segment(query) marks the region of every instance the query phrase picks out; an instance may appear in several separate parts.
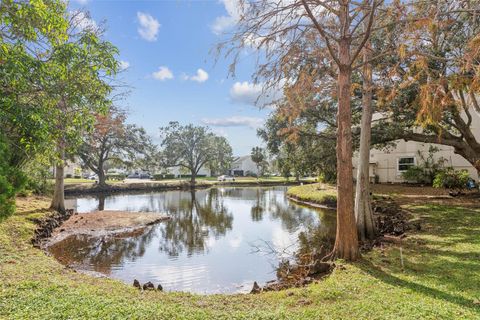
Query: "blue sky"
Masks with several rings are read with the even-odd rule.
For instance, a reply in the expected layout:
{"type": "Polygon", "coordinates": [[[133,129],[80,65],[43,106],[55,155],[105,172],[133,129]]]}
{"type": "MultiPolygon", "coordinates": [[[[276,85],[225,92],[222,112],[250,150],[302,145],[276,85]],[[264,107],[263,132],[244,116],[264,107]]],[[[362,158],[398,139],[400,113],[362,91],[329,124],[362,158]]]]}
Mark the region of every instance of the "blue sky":
{"type": "Polygon", "coordinates": [[[121,103],[129,109],[128,121],[143,126],[158,143],[159,127],[173,120],[186,124],[209,125],[213,132],[225,136],[230,142],[236,155],[249,154],[252,147],[263,144],[256,135],[256,129],[261,125],[269,110],[254,106],[254,102],[261,89],[250,82],[254,66],[255,56],[253,51],[242,53],[235,78],[228,77],[228,66],[231,61],[220,59],[215,65],[215,56],[210,52],[222,37],[221,33],[230,31],[236,19],[236,11],[231,0],[190,1],[137,1],[72,0],[69,6],[72,11],[82,9],[90,12],[92,23],[99,24],[105,23],[106,31],[105,37],[120,49],[120,58],[126,68],[119,77],[132,88],[129,96],[121,103]]]}

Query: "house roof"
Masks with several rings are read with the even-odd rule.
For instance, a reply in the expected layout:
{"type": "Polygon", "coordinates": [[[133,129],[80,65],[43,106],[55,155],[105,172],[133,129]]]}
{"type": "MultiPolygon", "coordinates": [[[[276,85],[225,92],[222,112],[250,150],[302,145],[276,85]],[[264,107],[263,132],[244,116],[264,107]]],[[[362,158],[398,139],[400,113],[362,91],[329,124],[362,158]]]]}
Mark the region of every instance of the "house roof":
{"type": "Polygon", "coordinates": [[[234,163],[239,162],[243,162],[243,161],[248,159],[252,157],[249,155],[244,156],[238,157],[233,160],[234,163]]]}

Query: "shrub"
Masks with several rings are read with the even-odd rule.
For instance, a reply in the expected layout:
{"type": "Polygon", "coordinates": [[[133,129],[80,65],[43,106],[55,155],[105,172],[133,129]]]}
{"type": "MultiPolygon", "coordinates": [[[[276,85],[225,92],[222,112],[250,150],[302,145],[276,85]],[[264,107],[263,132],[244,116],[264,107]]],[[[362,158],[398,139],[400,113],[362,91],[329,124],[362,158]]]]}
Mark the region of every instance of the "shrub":
{"type": "Polygon", "coordinates": [[[259,176],[255,173],[251,171],[246,171],[245,174],[245,176],[250,177],[257,177],[259,176]]]}
{"type": "Polygon", "coordinates": [[[442,158],[435,160],[435,154],[439,149],[431,145],[426,156],[419,150],[417,153],[419,160],[419,165],[409,167],[408,170],[402,173],[402,177],[407,181],[412,182],[432,185],[435,178],[437,174],[443,170],[446,159],[442,158]]]}
{"type": "Polygon", "coordinates": [[[28,194],[29,192],[38,195],[49,195],[53,193],[53,189],[54,183],[48,180],[52,178],[52,174],[48,166],[45,166],[36,162],[34,162],[28,166],[25,170],[29,173],[27,177],[26,184],[25,188],[28,194]]]}
{"type": "Polygon", "coordinates": [[[18,169],[10,165],[9,161],[9,153],[7,144],[0,139],[0,221],[9,216],[15,211],[15,197],[18,192],[23,189],[26,179],[22,172],[18,169]]]}
{"type": "Polygon", "coordinates": [[[153,177],[154,180],[158,180],[173,179],[175,178],[175,175],[173,174],[154,174],[153,177]]]}
{"type": "Polygon", "coordinates": [[[116,173],[114,174],[107,174],[106,177],[107,180],[123,180],[127,177],[126,176],[125,174],[120,174],[116,173]]]}
{"type": "MultiPolygon", "coordinates": [[[[191,178],[191,174],[184,174],[180,176],[182,177],[180,178],[191,178]]],[[[195,176],[197,177],[195,178],[200,178],[208,176],[205,174],[199,174],[195,176]]]]}
{"type": "Polygon", "coordinates": [[[451,166],[437,173],[433,182],[433,186],[436,188],[444,188],[452,190],[460,191],[466,188],[467,183],[470,178],[467,170],[454,170],[451,166]]]}
{"type": "Polygon", "coordinates": [[[438,172],[438,171],[434,173],[433,178],[432,177],[432,173],[431,173],[425,168],[421,166],[412,166],[408,168],[408,170],[402,173],[402,177],[407,181],[411,182],[428,184],[432,184],[435,176],[438,172]]]}

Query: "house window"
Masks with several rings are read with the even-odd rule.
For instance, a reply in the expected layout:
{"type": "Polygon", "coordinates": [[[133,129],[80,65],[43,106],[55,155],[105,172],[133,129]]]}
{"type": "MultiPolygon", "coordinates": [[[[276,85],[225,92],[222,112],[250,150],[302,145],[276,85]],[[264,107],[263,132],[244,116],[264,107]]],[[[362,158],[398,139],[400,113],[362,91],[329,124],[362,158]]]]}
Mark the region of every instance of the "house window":
{"type": "Polygon", "coordinates": [[[403,157],[398,159],[398,170],[399,172],[403,172],[407,171],[410,167],[415,165],[415,157],[403,157]]]}

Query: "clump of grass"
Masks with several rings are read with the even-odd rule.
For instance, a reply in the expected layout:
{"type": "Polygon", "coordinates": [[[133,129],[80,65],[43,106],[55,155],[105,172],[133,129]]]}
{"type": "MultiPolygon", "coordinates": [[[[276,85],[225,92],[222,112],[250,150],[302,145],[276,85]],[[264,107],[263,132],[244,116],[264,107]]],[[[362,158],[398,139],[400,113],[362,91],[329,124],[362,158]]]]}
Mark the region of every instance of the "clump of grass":
{"type": "Polygon", "coordinates": [[[335,207],[337,200],[337,191],[335,187],[331,185],[320,183],[314,183],[316,184],[311,184],[296,186],[289,188],[287,192],[288,196],[301,201],[310,202],[331,207],[335,207]]]}

